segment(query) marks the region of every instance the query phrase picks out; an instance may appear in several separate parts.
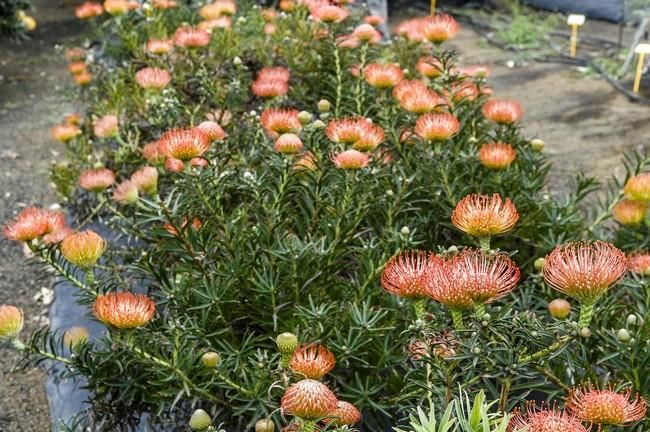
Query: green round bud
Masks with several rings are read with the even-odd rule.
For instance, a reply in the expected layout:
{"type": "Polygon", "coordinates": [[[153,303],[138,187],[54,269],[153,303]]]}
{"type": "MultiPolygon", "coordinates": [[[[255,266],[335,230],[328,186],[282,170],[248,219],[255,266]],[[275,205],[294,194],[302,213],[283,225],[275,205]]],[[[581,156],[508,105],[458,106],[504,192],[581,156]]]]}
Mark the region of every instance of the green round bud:
{"type": "Polygon", "coordinates": [[[326,125],[325,124],[322,120],[316,120],[312,123],[312,127],[315,129],[320,129],[325,128],[326,125]]]}
{"type": "Polygon", "coordinates": [[[410,234],[410,230],[408,226],[403,226],[400,231],[401,234],[405,236],[408,236],[410,234]]]}
{"type": "Polygon", "coordinates": [[[555,299],[548,304],[548,308],[549,312],[553,318],[559,319],[563,319],[567,318],[570,314],[571,310],[571,304],[567,300],[561,299],[555,299]]]}
{"type": "Polygon", "coordinates": [[[208,413],[201,409],[195,410],[190,419],[189,424],[190,428],[194,431],[205,431],[212,424],[212,420],[208,413]]]}
{"type": "Polygon", "coordinates": [[[543,268],[545,262],[545,259],[543,258],[539,258],[534,261],[534,267],[536,271],[540,272],[544,269],[543,268]]]}
{"type": "Polygon", "coordinates": [[[622,342],[627,342],[631,340],[631,336],[630,332],[626,329],[623,328],[618,330],[617,335],[618,340],[622,342]]]}
{"type": "Polygon", "coordinates": [[[540,152],[544,149],[545,145],[545,142],[538,138],[534,138],[536,139],[531,140],[530,144],[533,151],[540,152]]]}
{"type": "Polygon", "coordinates": [[[487,327],[489,324],[489,322],[484,320],[482,321],[481,322],[481,326],[483,327],[487,327]]]}
{"type": "Polygon", "coordinates": [[[206,352],[201,356],[201,361],[204,367],[209,368],[215,368],[219,365],[220,361],[220,354],[215,352],[206,352]]]}
{"type": "Polygon", "coordinates": [[[300,111],[298,115],[298,119],[303,126],[307,125],[310,122],[312,118],[312,114],[306,111],[300,111]]]}
{"type": "Polygon", "coordinates": [[[491,319],[491,315],[487,313],[486,313],[482,315],[481,319],[485,321],[489,321],[491,319]]]}
{"type": "Polygon", "coordinates": [[[330,117],[330,113],[321,113],[320,115],[319,113],[319,118],[324,121],[328,119],[330,117]]]}
{"type": "Polygon", "coordinates": [[[579,333],[581,337],[586,338],[587,338],[591,337],[591,333],[592,334],[590,329],[585,327],[586,328],[582,328],[579,333]]]}
{"type": "Polygon", "coordinates": [[[298,346],[298,339],[296,335],[290,332],[286,332],[277,336],[276,341],[277,346],[280,353],[285,355],[292,354],[298,346]]]}
{"type": "Polygon", "coordinates": [[[394,196],[394,191],[391,189],[387,189],[389,190],[385,190],[387,191],[385,192],[388,197],[390,197],[394,196]]]}
{"type": "Polygon", "coordinates": [[[256,422],[255,427],[255,432],[274,432],[275,430],[275,425],[272,420],[268,419],[261,419],[256,422]]]}
{"type": "Polygon", "coordinates": [[[326,112],[330,111],[331,107],[331,103],[327,100],[325,99],[321,99],[318,103],[317,105],[319,112],[326,112]]]}
{"type": "Polygon", "coordinates": [[[638,319],[637,315],[633,314],[629,314],[626,320],[626,321],[628,325],[636,325],[638,319]]]}
{"type": "Polygon", "coordinates": [[[242,59],[238,56],[237,56],[233,58],[233,64],[236,66],[238,66],[242,64],[242,59]]]}
{"type": "Polygon", "coordinates": [[[472,349],[473,354],[477,355],[481,354],[482,351],[481,350],[479,347],[476,347],[472,349]]]}

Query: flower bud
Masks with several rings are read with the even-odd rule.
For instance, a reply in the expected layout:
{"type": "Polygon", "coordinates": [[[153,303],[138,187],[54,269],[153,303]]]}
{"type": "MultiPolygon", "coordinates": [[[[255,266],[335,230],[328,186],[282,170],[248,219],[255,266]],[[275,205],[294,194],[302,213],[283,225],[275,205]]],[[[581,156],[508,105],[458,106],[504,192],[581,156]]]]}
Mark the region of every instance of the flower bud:
{"type": "Polygon", "coordinates": [[[82,326],[74,326],[65,331],[63,338],[64,344],[72,350],[78,347],[87,343],[89,337],[89,333],[88,329],[82,326]]]}
{"type": "Polygon", "coordinates": [[[405,236],[408,236],[410,234],[410,230],[408,226],[403,226],[400,231],[401,234],[405,236]]]}
{"type": "Polygon", "coordinates": [[[214,352],[206,352],[201,356],[201,361],[204,367],[209,368],[215,368],[219,365],[220,361],[220,356],[218,353],[214,352]]]}
{"type": "Polygon", "coordinates": [[[0,340],[5,339],[15,339],[19,334],[23,326],[24,318],[22,310],[14,306],[8,305],[0,305],[0,340]]]}
{"type": "Polygon", "coordinates": [[[298,119],[303,126],[307,125],[311,120],[312,116],[312,114],[306,111],[302,111],[298,113],[298,119]]]}
{"type": "Polygon", "coordinates": [[[318,103],[317,105],[319,112],[323,113],[324,112],[329,112],[331,108],[331,103],[327,100],[325,99],[321,99],[318,103]]]}
{"type": "Polygon", "coordinates": [[[238,56],[237,56],[233,58],[233,64],[236,66],[240,66],[242,63],[242,59],[238,56]]]}
{"type": "Polygon", "coordinates": [[[274,432],[275,430],[275,425],[272,420],[268,419],[262,419],[258,421],[257,421],[255,425],[255,432],[274,432]]]}
{"type": "Polygon", "coordinates": [[[618,330],[617,335],[618,340],[622,342],[626,342],[630,341],[631,337],[631,336],[628,330],[623,328],[622,328],[618,330]]]}
{"type": "Polygon", "coordinates": [[[481,349],[478,347],[476,347],[472,349],[472,353],[476,355],[482,354],[481,353],[481,349]]]}
{"type": "Polygon", "coordinates": [[[548,304],[548,308],[549,312],[553,318],[560,319],[564,319],[568,317],[571,311],[571,304],[567,300],[561,299],[555,299],[548,304]]]}
{"type": "Polygon", "coordinates": [[[326,127],[324,126],[326,126],[324,122],[320,120],[316,120],[312,123],[312,127],[315,129],[321,129],[326,127]]]}
{"type": "Polygon", "coordinates": [[[590,329],[585,327],[586,328],[582,328],[579,333],[581,337],[586,338],[587,338],[591,337],[591,333],[592,334],[590,329]]]}
{"type": "Polygon", "coordinates": [[[195,410],[190,419],[189,424],[190,428],[194,431],[205,431],[212,424],[212,420],[208,413],[201,409],[195,410]]]}
{"type": "Polygon", "coordinates": [[[106,243],[104,239],[93,231],[88,230],[81,232],[75,233],[68,236],[61,242],[60,250],[62,255],[70,262],[81,268],[88,269],[94,266],[106,249],[106,243]]]}
{"type": "Polygon", "coordinates": [[[276,341],[277,346],[278,350],[281,354],[292,354],[296,349],[298,345],[298,339],[296,335],[292,333],[286,332],[277,336],[276,341]]]}
{"type": "Polygon", "coordinates": [[[543,268],[545,262],[545,259],[543,258],[539,258],[534,261],[534,267],[536,271],[540,272],[544,269],[543,268]]]}
{"type": "Polygon", "coordinates": [[[545,142],[538,138],[534,138],[536,139],[531,140],[530,145],[532,150],[537,152],[541,152],[544,148],[545,146],[545,142]]]}
{"type": "Polygon", "coordinates": [[[635,314],[631,314],[627,317],[626,321],[628,325],[636,325],[638,318],[635,314]]]}

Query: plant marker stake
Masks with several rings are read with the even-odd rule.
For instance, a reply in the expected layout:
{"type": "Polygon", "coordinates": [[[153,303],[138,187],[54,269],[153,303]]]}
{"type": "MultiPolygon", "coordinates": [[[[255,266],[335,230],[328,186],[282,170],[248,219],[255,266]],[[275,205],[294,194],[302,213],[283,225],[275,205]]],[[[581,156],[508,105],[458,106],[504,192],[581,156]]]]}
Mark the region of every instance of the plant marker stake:
{"type": "Polygon", "coordinates": [[[584,24],[586,19],[585,15],[577,14],[570,14],[567,19],[567,24],[572,27],[571,38],[571,47],[570,56],[574,59],[576,56],[577,47],[578,31],[578,27],[584,24]]]}
{"type": "Polygon", "coordinates": [[[641,76],[645,59],[645,55],[650,53],[650,44],[638,44],[635,48],[635,53],[639,55],[637,67],[636,74],[634,82],[633,90],[634,94],[639,92],[641,76]]]}
{"type": "Polygon", "coordinates": [[[431,0],[430,13],[431,16],[434,16],[436,11],[436,0],[431,0]]]}

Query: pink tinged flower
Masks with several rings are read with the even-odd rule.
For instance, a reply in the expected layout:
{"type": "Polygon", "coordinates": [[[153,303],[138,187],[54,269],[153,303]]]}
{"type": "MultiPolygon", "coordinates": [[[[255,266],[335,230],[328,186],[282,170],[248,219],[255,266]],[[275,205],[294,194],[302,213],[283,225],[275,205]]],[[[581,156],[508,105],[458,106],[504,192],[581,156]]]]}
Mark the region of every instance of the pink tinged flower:
{"type": "Polygon", "coordinates": [[[433,274],[440,271],[444,261],[436,255],[430,252],[415,250],[404,251],[392,257],[386,264],[381,276],[381,285],[387,291],[398,296],[408,298],[422,298],[428,295],[429,290],[430,280],[433,274]]]}
{"type": "Polygon", "coordinates": [[[545,259],[543,270],[544,280],[551,287],[581,302],[590,303],[594,302],[604,294],[624,276],[626,271],[626,258],[624,253],[609,243],[598,241],[592,242],[571,242],[557,246],[545,259]]]}
{"type": "Polygon", "coordinates": [[[409,93],[414,92],[424,92],[429,90],[428,86],[424,82],[417,80],[403,80],[393,88],[392,94],[395,99],[401,102],[404,97],[409,93]]]}
{"type": "Polygon", "coordinates": [[[113,196],[113,200],[121,204],[132,204],[138,201],[138,188],[134,183],[129,180],[125,180],[116,187],[113,196]]]}
{"type": "Polygon", "coordinates": [[[571,390],[566,405],[566,409],[582,421],[600,425],[606,425],[625,426],[645,418],[647,407],[646,401],[637,393],[633,397],[631,389],[625,390],[621,392],[616,392],[609,388],[605,390],[601,390],[591,385],[587,385],[577,387],[571,390]]]}
{"type": "Polygon", "coordinates": [[[451,92],[448,97],[449,97],[455,102],[460,102],[464,100],[474,101],[479,95],[479,89],[474,83],[470,82],[463,82],[452,85],[451,92]]]}
{"type": "Polygon", "coordinates": [[[188,129],[173,129],[168,131],[163,134],[159,141],[159,151],[168,158],[173,158],[183,161],[187,161],[193,158],[202,156],[210,148],[210,138],[205,132],[197,128],[192,128],[188,129]]]}
{"type": "Polygon", "coordinates": [[[293,165],[294,169],[299,170],[314,171],[317,167],[317,162],[315,156],[310,152],[306,152],[299,157],[293,165]]]}
{"type": "Polygon", "coordinates": [[[624,187],[624,196],[630,200],[639,201],[647,203],[650,203],[650,172],[645,172],[632,177],[628,179],[624,187]]]}
{"type": "Polygon", "coordinates": [[[325,130],[326,136],[331,140],[337,143],[346,144],[353,144],[361,139],[365,129],[372,125],[368,120],[362,117],[349,117],[351,118],[334,119],[329,122],[325,130]]]}
{"type": "Polygon", "coordinates": [[[519,219],[519,215],[514,205],[509,198],[503,199],[497,194],[490,195],[474,194],[470,194],[461,199],[453,210],[451,217],[451,221],[456,228],[470,235],[477,237],[489,237],[507,232],[511,230],[519,219]]]}
{"type": "Polygon", "coordinates": [[[149,53],[156,54],[164,54],[170,52],[173,48],[174,44],[175,43],[171,40],[150,39],[146,45],[146,49],[149,53]]]}
{"type": "Polygon", "coordinates": [[[425,77],[430,78],[434,78],[438,77],[442,75],[444,71],[441,62],[437,59],[433,57],[428,56],[426,57],[422,57],[417,61],[416,69],[419,73],[425,77]]]}
{"type": "Polygon", "coordinates": [[[261,11],[261,13],[262,17],[265,22],[269,22],[274,21],[277,17],[277,13],[275,9],[271,8],[266,8],[261,11]]]}
{"type": "Polygon", "coordinates": [[[284,133],[278,137],[274,145],[274,149],[278,152],[284,154],[294,154],[299,153],[303,149],[303,145],[302,141],[298,135],[291,133],[284,133]]]}
{"type": "Polygon", "coordinates": [[[232,18],[229,16],[222,16],[218,18],[206,21],[204,21],[198,24],[198,29],[206,31],[211,34],[215,28],[230,28],[232,25],[232,18]]]}
{"type": "Polygon", "coordinates": [[[500,99],[492,99],[483,104],[482,111],[483,115],[488,119],[498,124],[502,124],[509,125],[518,122],[523,116],[523,110],[520,104],[514,100],[500,99]]]}
{"type": "Polygon", "coordinates": [[[135,78],[138,85],[149,90],[160,90],[166,87],[170,82],[172,77],[168,71],[164,69],[147,67],[142,69],[136,73],[135,78]]]}
{"type": "Polygon", "coordinates": [[[369,15],[363,18],[364,23],[368,24],[372,26],[376,26],[380,25],[385,22],[385,18],[379,15],[369,15]]]}
{"type": "Polygon", "coordinates": [[[176,1],[172,0],[152,0],[151,3],[152,6],[157,9],[170,9],[176,7],[177,5],[176,1]]]}
{"type": "Polygon", "coordinates": [[[65,226],[65,221],[63,213],[61,212],[33,207],[28,207],[21,211],[15,220],[6,224],[3,228],[3,233],[6,238],[10,240],[27,242],[53,232],[65,226]]]}
{"type": "Polygon", "coordinates": [[[83,3],[75,8],[75,16],[80,19],[90,19],[98,16],[103,14],[104,10],[103,6],[100,3],[89,1],[83,3]]]}
{"type": "Polygon", "coordinates": [[[73,326],[66,330],[63,336],[64,343],[68,348],[73,349],[87,343],[90,335],[88,329],[82,326],[73,326]]]}
{"type": "Polygon", "coordinates": [[[623,225],[630,226],[639,226],[646,218],[648,207],[646,203],[639,201],[632,201],[627,199],[623,199],[617,203],[612,209],[612,213],[614,220],[623,225]]]}
{"type": "Polygon", "coordinates": [[[205,20],[214,20],[219,18],[225,15],[228,16],[233,15],[236,11],[236,6],[235,2],[231,1],[226,1],[220,0],[213,3],[207,4],[200,8],[199,15],[205,20]]]}
{"type": "Polygon", "coordinates": [[[498,142],[494,142],[485,144],[481,147],[478,154],[479,160],[484,167],[495,170],[502,170],[508,168],[516,158],[516,152],[512,146],[506,143],[498,142]]]}
{"type": "Polygon", "coordinates": [[[387,64],[385,65],[377,63],[372,63],[364,68],[363,73],[364,79],[373,87],[381,89],[387,89],[395,86],[404,79],[404,74],[401,68],[394,64],[387,64]]]}
{"type": "Polygon", "coordinates": [[[334,164],[337,168],[349,170],[355,170],[360,169],[366,167],[369,163],[370,156],[368,154],[352,149],[332,155],[332,160],[334,164]]]}
{"type": "Polygon", "coordinates": [[[222,127],[216,122],[208,120],[209,121],[204,121],[199,124],[197,128],[206,134],[210,140],[215,141],[221,140],[225,138],[226,134],[222,127]]]}
{"type": "Polygon", "coordinates": [[[269,35],[271,35],[275,33],[277,29],[275,25],[272,23],[265,23],[263,30],[264,34],[269,35]]]}
{"type": "Polygon", "coordinates": [[[53,245],[57,244],[61,242],[70,235],[74,233],[72,229],[66,226],[58,228],[48,234],[43,237],[43,242],[48,245],[53,245]]]}
{"type": "Polygon", "coordinates": [[[204,158],[199,157],[193,158],[189,161],[190,166],[200,168],[205,168],[210,165],[209,164],[208,160],[204,158]]]}
{"type": "Polygon", "coordinates": [[[181,160],[173,158],[167,158],[164,163],[164,166],[166,170],[171,172],[178,173],[183,172],[185,168],[185,163],[181,160]]]}
{"type": "Polygon", "coordinates": [[[113,137],[117,135],[118,127],[118,117],[115,115],[109,114],[111,115],[105,115],[95,120],[93,130],[96,137],[102,138],[106,138],[113,137]]]}
{"type": "Polygon", "coordinates": [[[457,134],[460,130],[460,123],[456,117],[451,114],[445,113],[430,113],[420,116],[416,122],[415,129],[415,133],[422,138],[428,141],[444,141],[448,140],[457,134]]]}
{"type": "Polygon", "coordinates": [[[331,371],[335,365],[335,357],[324,345],[312,344],[310,345],[300,345],[293,353],[289,362],[289,366],[294,373],[304,378],[313,379],[317,380],[321,378],[331,371]]]}
{"type": "Polygon", "coordinates": [[[410,41],[415,42],[421,42],[425,39],[423,31],[423,18],[413,18],[415,19],[410,19],[403,22],[398,25],[395,32],[402,37],[410,41]]]}
{"type": "Polygon", "coordinates": [[[445,99],[441,97],[433,90],[427,88],[423,89],[409,91],[401,95],[400,106],[407,111],[419,115],[434,111],[437,107],[446,103],[445,99]]]}
{"type": "Polygon", "coordinates": [[[627,255],[627,269],[632,272],[638,274],[642,275],[646,275],[650,274],[650,252],[646,251],[638,251],[627,255]]]}
{"type": "Polygon", "coordinates": [[[99,193],[104,191],[115,182],[115,174],[109,168],[101,168],[97,169],[90,169],[82,171],[79,178],[79,186],[83,189],[94,192],[99,193]]]}
{"type": "Polygon", "coordinates": [[[364,152],[368,152],[372,151],[378,147],[384,140],[385,136],[384,131],[379,125],[375,125],[368,123],[363,128],[360,136],[358,140],[353,143],[353,148],[360,151],[364,152]]]}
{"type": "Polygon", "coordinates": [[[343,401],[338,401],[336,409],[329,413],[325,422],[328,424],[333,424],[337,426],[353,426],[361,421],[361,412],[351,403],[343,401]]]}
{"type": "Polygon", "coordinates": [[[359,41],[371,44],[376,44],[380,42],[382,37],[380,32],[375,29],[371,24],[366,23],[360,25],[356,27],[351,36],[355,38],[359,41]]]}
{"type": "Polygon", "coordinates": [[[77,125],[73,124],[63,124],[54,126],[51,131],[51,135],[54,140],[66,143],[78,136],[82,133],[81,129],[77,125]]]}
{"type": "Polygon", "coordinates": [[[260,70],[257,75],[256,79],[260,81],[281,81],[288,82],[290,78],[290,73],[288,69],[284,67],[279,66],[275,67],[265,67],[260,70]]]}
{"type": "Polygon", "coordinates": [[[324,22],[325,23],[339,23],[345,20],[349,16],[349,12],[347,10],[337,6],[323,3],[317,5],[310,10],[312,16],[315,20],[324,22]]]}
{"type": "Polygon", "coordinates": [[[190,49],[203,47],[209,44],[211,39],[210,33],[201,29],[189,27],[182,27],[177,29],[174,35],[174,44],[177,46],[190,49]]]}
{"type": "Polygon", "coordinates": [[[84,60],[86,56],[86,52],[83,48],[77,47],[73,47],[67,49],[64,55],[67,62],[74,62],[84,60]]]}
{"type": "Polygon", "coordinates": [[[78,113],[69,113],[64,116],[64,124],[69,125],[78,125],[82,122],[82,118],[80,114],[78,113]]]}
{"type": "MultiPolygon", "coordinates": [[[[336,38],[336,43],[339,48],[353,49],[359,46],[360,42],[358,38],[351,34],[349,35],[341,35],[336,38]]],[[[355,70],[355,67],[351,68],[351,72],[355,77],[359,77],[358,66],[355,70]],[[358,71],[355,73],[354,71],[358,71]]]]}
{"type": "Polygon", "coordinates": [[[255,80],[251,85],[251,90],[255,96],[268,99],[283,96],[287,94],[289,89],[289,85],[286,81],[276,80],[255,80]]]}
{"type": "Polygon", "coordinates": [[[150,163],[157,165],[163,163],[165,159],[165,155],[161,153],[158,140],[145,145],[142,149],[142,153],[144,158],[150,163]]]}
{"type": "Polygon", "coordinates": [[[106,12],[112,15],[122,15],[130,10],[130,6],[128,0],[104,0],[104,8],[106,12]]]}
{"type": "Polygon", "coordinates": [[[158,170],[155,168],[146,166],[139,169],[132,174],[130,180],[136,187],[140,191],[153,195],[157,192],[158,178],[158,170]]]}
{"type": "Polygon", "coordinates": [[[11,340],[17,338],[23,327],[24,319],[23,311],[15,306],[2,304],[4,305],[0,305],[0,340],[11,340]]]}
{"type": "Polygon", "coordinates": [[[68,64],[68,70],[71,74],[76,75],[86,71],[87,70],[87,66],[85,62],[83,61],[76,61],[68,64]]]}
{"type": "Polygon", "coordinates": [[[461,75],[463,75],[475,78],[485,78],[489,76],[491,72],[490,66],[482,65],[467,65],[469,66],[458,67],[457,70],[461,75]]]}
{"type": "Polygon", "coordinates": [[[126,292],[114,292],[104,295],[98,295],[93,306],[93,313],[97,319],[105,324],[120,330],[129,330],[144,326],[149,323],[155,314],[156,310],[156,303],[145,295],[126,292]]]}
{"type": "Polygon", "coordinates": [[[443,14],[437,14],[439,15],[429,16],[423,19],[421,23],[422,28],[421,29],[423,36],[429,41],[438,44],[452,38],[457,34],[459,27],[455,19],[449,15],[443,14]]]}
{"type": "Polygon", "coordinates": [[[292,385],[287,388],[281,400],[281,409],[286,413],[307,420],[314,420],[325,417],[337,407],[338,401],[333,392],[324,384],[318,381],[310,379],[304,379],[292,385]]]}
{"type": "Polygon", "coordinates": [[[85,269],[92,268],[103,254],[106,248],[106,242],[101,236],[90,230],[74,233],[69,235],[61,242],[60,249],[61,254],[70,262],[79,267],[85,269]]]}
{"type": "Polygon", "coordinates": [[[564,411],[560,411],[555,408],[543,409],[538,409],[531,405],[526,412],[516,411],[508,425],[508,432],[589,432],[589,429],[584,426],[578,418],[564,411]]]}
{"type": "Polygon", "coordinates": [[[301,130],[301,124],[298,117],[299,111],[294,109],[270,108],[264,111],[261,115],[260,121],[262,126],[271,137],[276,137],[284,133],[294,133],[301,130]]]}

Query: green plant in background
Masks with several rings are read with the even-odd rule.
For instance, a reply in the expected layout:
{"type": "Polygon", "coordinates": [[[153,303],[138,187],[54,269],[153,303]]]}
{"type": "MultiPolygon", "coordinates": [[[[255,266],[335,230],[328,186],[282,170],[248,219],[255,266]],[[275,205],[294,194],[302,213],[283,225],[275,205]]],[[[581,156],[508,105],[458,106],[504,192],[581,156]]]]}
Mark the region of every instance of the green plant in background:
{"type": "Polygon", "coordinates": [[[31,9],[31,2],[28,0],[0,0],[0,36],[7,37],[14,39],[19,39],[24,37],[26,31],[30,31],[36,29],[36,21],[30,16],[25,13],[31,9]]]}
{"type": "Polygon", "coordinates": [[[539,50],[547,46],[547,42],[551,32],[559,23],[559,19],[557,15],[550,15],[544,18],[538,17],[533,11],[522,6],[518,0],[513,0],[508,2],[507,8],[511,16],[511,20],[507,28],[503,28],[503,24],[498,22],[494,24],[500,28],[496,33],[497,39],[507,47],[522,50],[539,50]]]}

